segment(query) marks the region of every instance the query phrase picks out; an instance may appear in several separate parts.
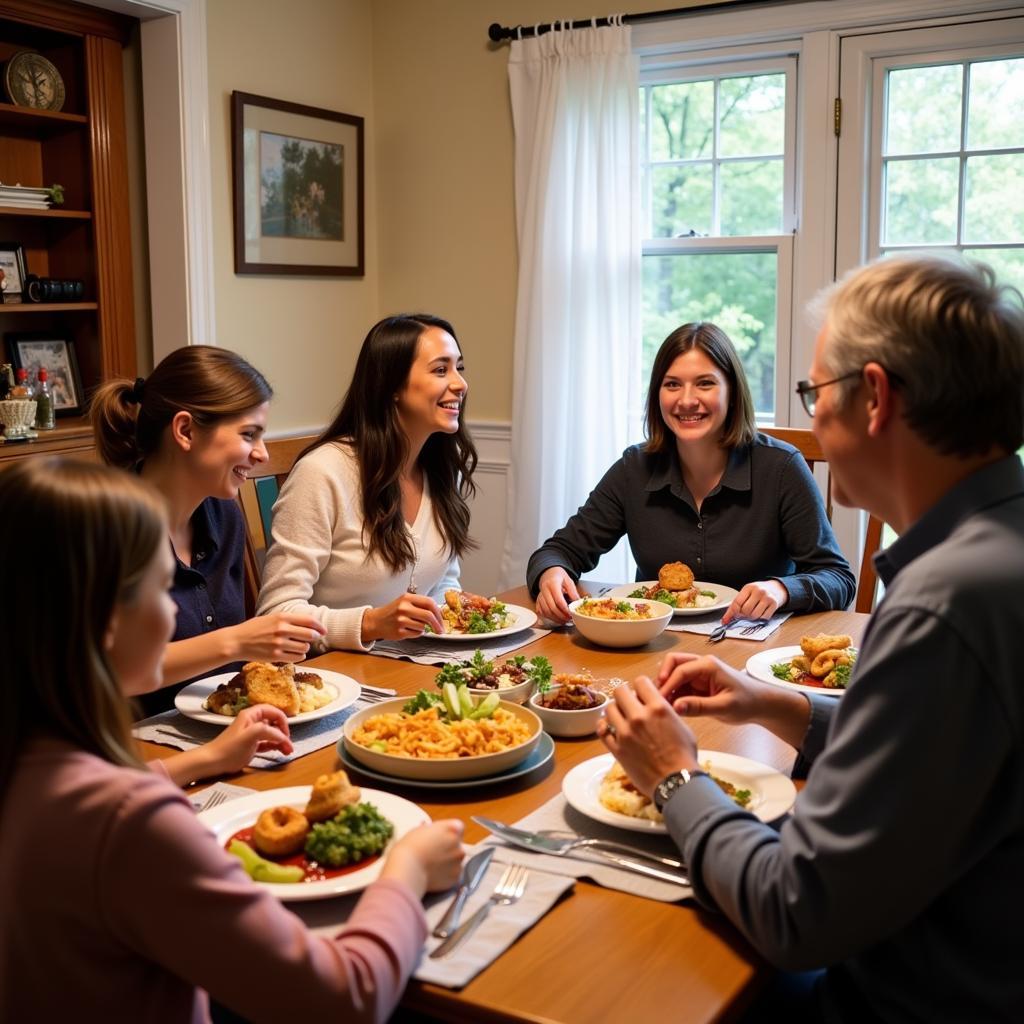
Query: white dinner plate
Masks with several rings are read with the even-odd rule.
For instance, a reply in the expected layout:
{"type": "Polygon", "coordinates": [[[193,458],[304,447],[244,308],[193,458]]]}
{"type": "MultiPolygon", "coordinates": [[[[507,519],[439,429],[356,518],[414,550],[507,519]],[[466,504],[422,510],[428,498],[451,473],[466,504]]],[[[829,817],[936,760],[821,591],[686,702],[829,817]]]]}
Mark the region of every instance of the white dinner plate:
{"type": "MultiPolygon", "coordinates": [[[[702,749],[697,755],[702,769],[709,766],[713,774],[741,789],[752,790],[752,799],[747,809],[766,822],[774,821],[789,811],[795,802],[796,790],[791,780],[770,766],[732,754],[702,749]]],[[[629,816],[608,809],[598,800],[601,783],[614,762],[613,754],[605,754],[589,759],[574,767],[563,779],[562,792],[570,806],[594,820],[631,831],[664,834],[668,831],[663,823],[629,816]]]]}
{"type": "MultiPolygon", "coordinates": [[[[206,710],[203,705],[208,696],[220,685],[232,679],[237,673],[223,673],[196,681],[179,691],[175,699],[175,706],[179,712],[195,720],[226,727],[234,718],[206,710]]],[[[312,667],[301,668],[297,670],[314,672],[322,678],[325,686],[335,692],[335,696],[329,703],[314,711],[299,714],[288,718],[290,726],[322,718],[345,709],[357,701],[361,692],[360,684],[353,679],[340,673],[312,667]]]]}
{"type": "Polygon", "coordinates": [[[491,639],[515,634],[531,627],[537,622],[537,616],[534,610],[512,604],[505,605],[511,621],[508,626],[486,633],[449,632],[444,634],[426,633],[415,639],[425,639],[431,641],[472,642],[477,643],[491,639]]]}
{"type": "Polygon", "coordinates": [[[840,698],[846,689],[814,686],[784,680],[775,676],[770,669],[773,664],[790,661],[794,657],[803,653],[799,644],[762,651],[750,657],[746,663],[746,671],[755,678],[785,689],[840,698]]]}
{"type": "MultiPolygon", "coordinates": [[[[702,590],[714,591],[716,595],[716,600],[714,604],[701,608],[673,608],[673,617],[687,617],[698,616],[725,610],[737,595],[738,591],[732,588],[719,584],[694,581],[694,586],[702,590]]],[[[641,581],[614,587],[604,593],[601,597],[629,597],[637,588],[648,588],[659,585],[657,580],[652,581],[641,581]]]]}
{"type": "MultiPolygon", "coordinates": [[[[198,819],[211,831],[220,845],[224,846],[235,832],[254,824],[262,810],[277,806],[289,806],[302,811],[308,803],[312,786],[296,786],[256,792],[251,795],[230,800],[198,815],[198,819]]],[[[293,902],[316,900],[361,891],[379,877],[383,862],[383,854],[366,866],[333,878],[292,884],[256,882],[283,901],[293,902]]],[[[393,843],[414,828],[432,821],[425,811],[410,801],[383,791],[361,788],[361,802],[372,803],[381,814],[394,825],[393,843]]]]}

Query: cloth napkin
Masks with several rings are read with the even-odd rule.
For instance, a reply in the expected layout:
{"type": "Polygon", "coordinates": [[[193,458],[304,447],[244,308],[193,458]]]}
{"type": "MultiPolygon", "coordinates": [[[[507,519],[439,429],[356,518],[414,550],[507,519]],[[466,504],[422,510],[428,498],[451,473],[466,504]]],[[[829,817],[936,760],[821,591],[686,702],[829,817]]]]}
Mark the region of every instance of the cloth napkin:
{"type": "MultiPolygon", "coordinates": [[[[249,768],[271,769],[324,747],[335,744],[341,735],[345,721],[353,714],[376,703],[359,699],[356,703],[332,715],[290,726],[290,733],[295,752],[287,756],[275,751],[256,754],[250,762],[249,768]]],[[[131,731],[136,739],[187,750],[193,749],[215,738],[223,731],[222,727],[192,719],[174,709],[137,722],[131,731]]]]}
{"type": "Polygon", "coordinates": [[[403,641],[378,641],[368,653],[380,656],[411,661],[418,664],[434,666],[457,663],[467,659],[479,648],[487,658],[496,658],[528,645],[546,635],[550,630],[532,627],[514,635],[488,640],[483,633],[475,644],[434,642],[422,639],[403,641]]]}
{"type": "MultiPolygon", "coordinates": [[[[515,860],[539,871],[579,878],[588,878],[601,885],[646,898],[667,902],[676,902],[693,896],[692,888],[663,881],[618,867],[589,850],[572,851],[567,857],[541,854],[508,845],[497,836],[491,836],[477,846],[492,845],[496,846],[495,860],[515,860]]],[[[593,820],[570,807],[564,797],[560,794],[512,825],[530,831],[550,829],[572,832],[586,838],[605,839],[632,846],[650,853],[679,859],[679,851],[667,835],[629,832],[593,820]]]]}
{"type": "MultiPolygon", "coordinates": [[[[731,623],[726,635],[727,638],[755,641],[764,641],[776,632],[784,621],[791,616],[793,612],[778,612],[767,620],[738,619],[731,623]],[[750,634],[740,632],[757,622],[763,622],[762,627],[750,634]]],[[[667,631],[678,632],[685,632],[703,635],[708,635],[721,624],[721,615],[716,612],[709,615],[689,617],[678,620],[666,627],[667,631]]]]}

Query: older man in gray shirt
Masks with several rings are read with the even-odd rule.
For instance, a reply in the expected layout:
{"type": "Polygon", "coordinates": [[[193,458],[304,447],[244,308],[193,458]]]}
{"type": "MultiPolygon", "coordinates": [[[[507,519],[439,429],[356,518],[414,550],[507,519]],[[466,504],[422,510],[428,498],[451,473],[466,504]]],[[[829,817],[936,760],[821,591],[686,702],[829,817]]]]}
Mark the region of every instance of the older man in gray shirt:
{"type": "Polygon", "coordinates": [[[1020,968],[1024,914],[1024,674],[1018,646],[1024,637],[1024,470],[1015,452],[1024,442],[1024,317],[1017,294],[996,285],[989,269],[939,257],[885,259],[855,272],[825,297],[825,320],[808,381],[798,386],[832,469],[837,499],[867,509],[894,526],[901,538],[875,561],[888,590],[868,626],[849,688],[841,700],[809,697],[748,679],[712,658],[670,654],[655,685],[645,678],[618,690],[602,737],[642,791],[653,796],[685,857],[700,901],[727,914],[769,961],[788,969],[827,968],[813,997],[817,1014],[826,1021],[1024,1021],[1024,973],[1020,968]],[[758,721],[795,746],[812,769],[791,817],[777,833],[738,808],[699,769],[695,742],[683,716],[711,715],[728,722],[758,721]]]}

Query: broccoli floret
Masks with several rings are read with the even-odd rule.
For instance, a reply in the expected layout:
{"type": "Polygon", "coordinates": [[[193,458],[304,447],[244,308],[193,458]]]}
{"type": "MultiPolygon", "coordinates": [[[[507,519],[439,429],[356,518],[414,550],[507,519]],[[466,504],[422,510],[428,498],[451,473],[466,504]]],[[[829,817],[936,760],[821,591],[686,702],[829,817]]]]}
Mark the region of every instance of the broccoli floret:
{"type": "Polygon", "coordinates": [[[334,819],[313,825],[305,845],[306,855],[323,866],[339,867],[352,863],[357,863],[370,856],[380,853],[394,834],[394,827],[371,803],[361,803],[344,807],[334,819]]]}

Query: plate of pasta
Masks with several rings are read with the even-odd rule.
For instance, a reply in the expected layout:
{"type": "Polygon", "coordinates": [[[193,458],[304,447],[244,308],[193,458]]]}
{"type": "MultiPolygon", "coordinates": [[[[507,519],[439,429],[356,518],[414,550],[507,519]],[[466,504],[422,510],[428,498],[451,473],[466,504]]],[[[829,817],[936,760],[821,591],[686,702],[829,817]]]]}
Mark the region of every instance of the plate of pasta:
{"type": "Polygon", "coordinates": [[[535,750],[543,734],[540,719],[528,707],[500,701],[490,717],[447,721],[437,705],[413,712],[404,710],[408,697],[380,702],[353,715],[345,723],[343,737],[346,752],[357,763],[389,777],[420,781],[452,781],[495,775],[523,762],[535,750]]]}

